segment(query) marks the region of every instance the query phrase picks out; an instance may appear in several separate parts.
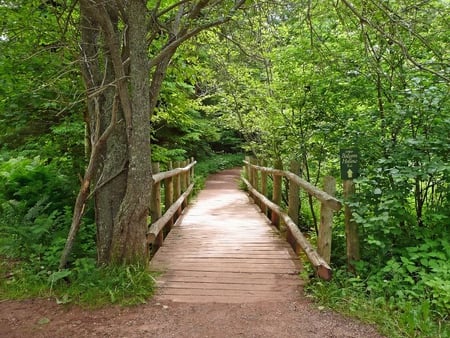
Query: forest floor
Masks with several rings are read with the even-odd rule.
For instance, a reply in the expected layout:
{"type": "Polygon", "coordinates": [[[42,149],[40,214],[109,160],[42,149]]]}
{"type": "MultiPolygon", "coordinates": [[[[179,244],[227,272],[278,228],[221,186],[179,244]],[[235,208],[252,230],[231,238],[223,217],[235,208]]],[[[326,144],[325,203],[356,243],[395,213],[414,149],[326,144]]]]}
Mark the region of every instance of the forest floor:
{"type": "Polygon", "coordinates": [[[327,310],[321,310],[305,299],[299,299],[286,302],[259,302],[243,304],[196,303],[179,303],[150,301],[146,304],[133,307],[123,307],[115,306],[94,310],[83,309],[73,305],[57,305],[54,300],[36,299],[20,301],[4,301],[0,303],[0,337],[17,338],[31,337],[35,338],[80,337],[200,337],[345,337],[381,337],[373,327],[345,317],[327,310]]]}
{"type": "MultiPolygon", "coordinates": [[[[195,302],[174,302],[157,296],[142,305],[131,307],[110,306],[94,310],[86,309],[72,304],[58,305],[54,299],[37,299],[17,301],[0,301],[0,337],[10,338],[43,337],[47,338],[70,337],[159,337],[274,337],[278,338],[285,337],[362,337],[366,338],[382,337],[375,328],[316,306],[300,291],[287,297],[276,297],[270,301],[264,298],[249,303],[244,296],[237,303],[217,302],[210,301],[201,303],[195,302]]],[[[237,183],[229,178],[225,188],[237,189],[237,183]]],[[[233,175],[240,175],[237,170],[233,175]]],[[[212,196],[207,196],[210,202],[212,196]]]]}

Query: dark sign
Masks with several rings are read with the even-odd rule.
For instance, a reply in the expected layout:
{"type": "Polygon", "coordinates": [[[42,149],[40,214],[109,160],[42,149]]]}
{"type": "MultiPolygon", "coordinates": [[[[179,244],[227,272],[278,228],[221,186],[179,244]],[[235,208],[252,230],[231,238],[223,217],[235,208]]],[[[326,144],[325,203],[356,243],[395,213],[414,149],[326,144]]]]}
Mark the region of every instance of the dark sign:
{"type": "Polygon", "coordinates": [[[350,180],[359,177],[359,153],[357,149],[354,148],[350,149],[340,149],[340,158],[341,178],[345,180],[350,180]]]}

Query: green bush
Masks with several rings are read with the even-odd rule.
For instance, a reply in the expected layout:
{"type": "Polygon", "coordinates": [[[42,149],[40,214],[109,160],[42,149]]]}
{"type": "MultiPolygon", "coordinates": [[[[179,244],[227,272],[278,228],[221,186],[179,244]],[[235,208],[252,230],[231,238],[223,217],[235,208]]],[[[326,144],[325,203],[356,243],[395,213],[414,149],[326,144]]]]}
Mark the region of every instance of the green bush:
{"type": "MultiPolygon", "coordinates": [[[[63,248],[72,217],[72,206],[78,182],[71,180],[60,172],[60,167],[38,157],[32,158],[18,157],[9,159],[0,165],[0,255],[12,259],[17,259],[27,264],[27,268],[37,274],[43,265],[46,270],[57,268],[59,256],[63,248]]],[[[92,254],[92,247],[95,251],[95,231],[92,226],[87,226],[81,235],[83,242],[77,241],[73,256],[80,255],[92,254]]]]}
{"type": "Polygon", "coordinates": [[[199,176],[206,177],[210,174],[218,172],[222,170],[238,167],[243,167],[244,154],[213,154],[204,159],[199,160],[195,168],[195,173],[199,176]]]}
{"type": "MultiPolygon", "coordinates": [[[[432,310],[433,304],[426,298],[410,300],[399,292],[397,296],[387,297],[380,295],[381,289],[375,292],[373,284],[362,277],[353,275],[342,269],[336,269],[332,281],[326,282],[315,279],[305,288],[306,292],[317,301],[319,305],[329,307],[346,315],[358,318],[365,322],[377,325],[380,332],[388,337],[450,337],[450,326],[447,317],[436,317],[432,310]]],[[[389,289],[392,286],[384,286],[389,289]]]]}
{"type": "Polygon", "coordinates": [[[441,319],[446,319],[450,314],[450,267],[448,263],[450,260],[450,243],[447,238],[435,239],[426,238],[421,244],[404,248],[397,256],[391,258],[384,267],[371,273],[367,280],[367,290],[375,297],[382,297],[388,300],[392,303],[396,303],[410,302],[418,304],[427,304],[430,316],[441,319]]]}

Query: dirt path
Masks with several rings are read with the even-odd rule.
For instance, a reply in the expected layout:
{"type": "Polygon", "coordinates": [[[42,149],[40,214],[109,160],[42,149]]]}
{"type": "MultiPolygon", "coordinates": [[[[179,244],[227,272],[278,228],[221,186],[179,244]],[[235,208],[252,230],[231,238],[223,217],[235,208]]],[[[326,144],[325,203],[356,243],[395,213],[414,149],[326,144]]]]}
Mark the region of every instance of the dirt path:
{"type": "MultiPolygon", "coordinates": [[[[74,306],[65,306],[57,305],[54,300],[46,299],[19,301],[0,301],[0,337],[17,338],[31,337],[35,338],[92,337],[164,337],[309,337],[381,337],[374,328],[331,312],[318,309],[299,293],[294,294],[290,292],[280,294],[285,295],[270,301],[245,297],[241,294],[233,298],[234,302],[224,302],[222,297],[219,303],[207,301],[202,303],[192,297],[191,302],[173,302],[171,296],[165,298],[161,296],[149,300],[147,304],[130,308],[123,308],[115,306],[97,310],[87,310],[74,306]],[[236,303],[236,299],[241,301],[236,303]]],[[[209,188],[223,187],[223,181],[214,179],[208,182],[209,188]]],[[[211,248],[205,252],[214,255],[218,254],[211,248]]],[[[223,258],[221,250],[218,256],[223,258]]],[[[216,211],[223,209],[219,206],[216,211]]],[[[218,237],[222,236],[219,231],[218,237]]]]}
{"type": "Polygon", "coordinates": [[[112,307],[94,311],[83,310],[77,307],[62,307],[49,300],[35,300],[19,302],[0,302],[0,337],[16,338],[29,337],[37,338],[91,337],[121,337],[125,338],[146,337],[301,337],[309,338],[340,337],[380,337],[373,328],[330,312],[317,310],[307,302],[296,300],[285,302],[261,302],[242,304],[197,303],[193,304],[150,301],[148,304],[131,308],[112,307]]]}

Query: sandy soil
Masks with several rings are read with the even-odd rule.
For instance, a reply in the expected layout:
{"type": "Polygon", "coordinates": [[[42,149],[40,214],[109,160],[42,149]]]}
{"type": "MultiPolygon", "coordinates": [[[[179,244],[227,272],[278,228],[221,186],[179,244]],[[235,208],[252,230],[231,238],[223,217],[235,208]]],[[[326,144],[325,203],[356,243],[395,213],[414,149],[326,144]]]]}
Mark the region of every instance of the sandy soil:
{"type": "Polygon", "coordinates": [[[131,337],[322,337],[381,337],[373,327],[359,323],[356,321],[325,310],[320,311],[312,304],[305,300],[280,303],[274,302],[261,302],[245,304],[219,304],[215,303],[199,304],[177,303],[161,303],[151,299],[147,304],[130,308],[110,307],[97,310],[87,310],[74,306],[59,306],[52,300],[40,300],[4,301],[0,303],[0,337],[131,337]]]}

